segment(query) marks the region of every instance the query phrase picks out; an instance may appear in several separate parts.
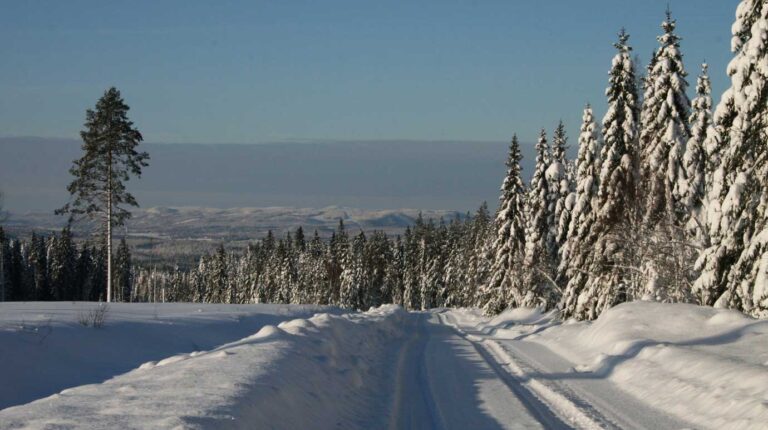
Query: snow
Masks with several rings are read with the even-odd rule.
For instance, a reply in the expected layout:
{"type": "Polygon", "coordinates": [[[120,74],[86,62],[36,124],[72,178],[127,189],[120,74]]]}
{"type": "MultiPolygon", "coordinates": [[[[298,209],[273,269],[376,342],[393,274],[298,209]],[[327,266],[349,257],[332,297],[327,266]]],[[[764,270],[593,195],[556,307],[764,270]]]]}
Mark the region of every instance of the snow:
{"type": "Polygon", "coordinates": [[[446,309],[409,313],[391,304],[360,313],[343,313],[331,308],[274,305],[112,304],[104,328],[83,327],[76,322],[78,313],[96,305],[91,303],[3,303],[0,307],[2,357],[0,393],[5,405],[27,403],[0,410],[0,429],[89,428],[575,428],[753,429],[768,423],[768,321],[753,319],[735,311],[690,305],[634,302],[613,307],[593,322],[561,321],[555,313],[520,307],[489,319],[477,309],[446,309]]]}
{"type": "Polygon", "coordinates": [[[0,409],[32,401],[78,385],[97,383],[133,369],[148,361],[163,359],[176,354],[212,349],[224,343],[234,341],[254,333],[264,326],[270,324],[274,325],[288,319],[310,316],[319,311],[340,312],[334,309],[315,306],[176,304],[109,304],[105,326],[99,330],[79,325],[78,318],[98,305],[93,303],[73,302],[0,302],[0,382],[0,409]]]}
{"type": "MultiPolygon", "coordinates": [[[[28,404],[0,411],[0,428],[202,428],[217,427],[250,428],[274,428],[278,422],[280,428],[332,428],[341,420],[346,428],[365,428],[371,424],[369,412],[389,406],[377,403],[377,390],[389,383],[388,362],[391,343],[402,335],[404,312],[400,307],[386,306],[363,314],[339,315],[320,313],[311,317],[288,320],[276,325],[265,325],[254,334],[207,351],[178,354],[158,361],[149,361],[133,370],[103,382],[68,389],[28,404]]],[[[306,313],[307,309],[257,305],[250,307],[252,312],[288,318],[306,313]]],[[[148,334],[148,330],[137,330],[136,337],[148,334]]]]}
{"type": "MultiPolygon", "coordinates": [[[[665,304],[650,302],[631,302],[614,307],[593,322],[558,321],[552,313],[544,314],[534,310],[513,310],[489,320],[475,313],[464,311],[450,314],[460,328],[485,333],[504,347],[514,351],[532,352],[533,362],[557,360],[569,363],[561,377],[570,390],[578,390],[585,380],[609,381],[639,404],[663,411],[696,428],[717,428],[740,429],[761,428],[768,420],[768,321],[753,319],[735,311],[681,304],[665,304]]],[[[600,396],[600,391],[590,387],[590,394],[600,396]]]]}

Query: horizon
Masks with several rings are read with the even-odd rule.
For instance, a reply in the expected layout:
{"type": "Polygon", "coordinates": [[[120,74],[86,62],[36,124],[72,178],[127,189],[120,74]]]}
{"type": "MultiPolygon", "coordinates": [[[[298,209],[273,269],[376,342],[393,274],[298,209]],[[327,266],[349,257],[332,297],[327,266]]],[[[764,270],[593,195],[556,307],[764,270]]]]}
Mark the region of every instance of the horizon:
{"type": "MultiPolygon", "coordinates": [[[[212,208],[270,207],[317,208],[336,206],[373,210],[406,209],[473,211],[485,200],[492,209],[497,205],[499,188],[504,176],[509,142],[366,141],[362,142],[315,142],[240,144],[194,144],[142,143],[143,148],[150,152],[150,165],[140,178],[134,178],[127,185],[142,207],[171,207],[190,206],[212,208]]],[[[70,199],[65,186],[71,179],[68,170],[80,153],[80,141],[72,138],[27,138],[0,138],[0,188],[5,194],[5,210],[16,213],[53,211],[70,199]]],[[[530,171],[534,160],[532,144],[523,144],[525,170],[530,171]]],[[[574,152],[575,137],[570,140],[574,152]]]]}

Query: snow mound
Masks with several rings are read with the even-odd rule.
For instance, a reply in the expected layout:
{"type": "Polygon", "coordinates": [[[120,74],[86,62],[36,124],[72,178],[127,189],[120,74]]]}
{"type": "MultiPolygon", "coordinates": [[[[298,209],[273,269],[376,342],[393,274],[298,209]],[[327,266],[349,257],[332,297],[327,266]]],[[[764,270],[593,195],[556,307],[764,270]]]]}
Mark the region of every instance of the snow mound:
{"type": "Polygon", "coordinates": [[[101,383],[76,387],[34,402],[0,411],[0,429],[87,428],[333,428],[343,421],[351,428],[367,428],[372,426],[370,411],[388,407],[380,404],[380,392],[389,388],[391,375],[387,371],[406,328],[406,313],[399,307],[385,306],[361,314],[337,315],[319,313],[307,319],[298,318],[276,325],[265,325],[255,334],[206,352],[178,354],[156,362],[149,362],[132,371],[101,383]]]}

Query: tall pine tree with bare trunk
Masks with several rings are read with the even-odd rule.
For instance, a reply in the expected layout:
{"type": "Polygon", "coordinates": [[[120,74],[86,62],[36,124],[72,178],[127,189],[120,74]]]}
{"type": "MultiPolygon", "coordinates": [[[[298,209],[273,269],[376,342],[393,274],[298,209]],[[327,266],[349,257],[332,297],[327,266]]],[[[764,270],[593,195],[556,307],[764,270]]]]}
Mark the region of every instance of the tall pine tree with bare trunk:
{"type": "Polygon", "coordinates": [[[113,228],[122,225],[132,215],[125,207],[138,206],[136,199],[126,189],[125,184],[132,175],[140,176],[144,167],[148,166],[149,155],[145,152],[138,152],[137,147],[144,138],[128,118],[129,107],[125,104],[118,90],[113,87],[106,91],[96,104],[95,109],[87,109],[86,116],[85,129],[81,132],[83,156],[74,162],[70,172],[75,178],[67,188],[73,199],[55,213],[59,214],[70,214],[71,219],[83,216],[98,221],[102,224],[107,258],[107,281],[106,302],[112,301],[112,236],[113,228]]]}

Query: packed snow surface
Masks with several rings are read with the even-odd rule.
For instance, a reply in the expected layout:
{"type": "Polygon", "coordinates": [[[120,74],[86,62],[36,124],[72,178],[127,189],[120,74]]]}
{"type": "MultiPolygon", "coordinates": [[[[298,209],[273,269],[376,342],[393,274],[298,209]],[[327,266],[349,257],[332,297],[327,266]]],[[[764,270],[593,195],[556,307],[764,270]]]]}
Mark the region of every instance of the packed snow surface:
{"type": "Polygon", "coordinates": [[[526,309],[508,311],[490,320],[473,311],[450,312],[448,318],[462,330],[482,336],[485,342],[506,353],[508,360],[521,362],[530,367],[526,374],[543,387],[542,392],[553,391],[587,400],[602,426],[614,424],[621,427],[669,428],[665,425],[653,425],[653,410],[696,428],[760,429],[768,427],[768,321],[753,319],[735,311],[681,304],[663,304],[651,302],[632,302],[612,308],[594,322],[557,321],[552,315],[526,309]],[[641,412],[629,405],[642,405],[653,409],[641,412]],[[611,406],[602,411],[600,404],[611,406]]]}
{"type": "Polygon", "coordinates": [[[569,428],[760,429],[768,422],[768,321],[752,319],[731,311],[693,306],[637,302],[616,306],[594,322],[559,321],[553,314],[531,309],[510,310],[493,319],[469,309],[408,313],[395,305],[348,314],[332,308],[265,305],[111,305],[104,328],[83,327],[77,323],[77,314],[95,303],[7,303],[1,305],[0,356],[2,367],[0,429],[87,428],[377,428],[488,429],[569,428]]]}

